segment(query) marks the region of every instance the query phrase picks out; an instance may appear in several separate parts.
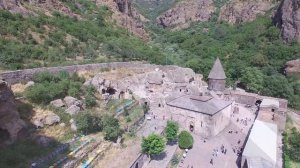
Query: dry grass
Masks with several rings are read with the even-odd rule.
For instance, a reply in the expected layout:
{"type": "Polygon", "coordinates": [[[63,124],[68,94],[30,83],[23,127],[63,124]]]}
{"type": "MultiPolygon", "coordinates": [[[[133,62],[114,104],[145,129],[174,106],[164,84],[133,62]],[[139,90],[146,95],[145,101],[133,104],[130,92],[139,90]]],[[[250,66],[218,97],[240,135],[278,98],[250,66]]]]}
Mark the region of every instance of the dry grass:
{"type": "Polygon", "coordinates": [[[80,71],[76,73],[79,75],[77,76],[84,78],[84,79],[88,79],[94,77],[96,73],[95,71],[80,71]]]}
{"type": "Polygon", "coordinates": [[[99,160],[95,164],[96,166],[94,167],[108,167],[112,168],[129,167],[132,163],[137,157],[140,152],[140,140],[135,138],[130,139],[126,140],[125,141],[124,143],[126,147],[124,148],[122,148],[117,146],[113,146],[105,152],[104,157],[99,160]]]}
{"type": "Polygon", "coordinates": [[[24,92],[26,88],[25,84],[18,83],[13,85],[12,84],[11,88],[14,93],[23,93],[24,92]]]}
{"type": "Polygon", "coordinates": [[[54,125],[52,126],[45,127],[39,130],[37,134],[41,135],[45,135],[45,136],[53,138],[59,141],[62,141],[66,139],[70,139],[66,136],[72,133],[69,126],[62,127],[59,125],[54,125]]]}

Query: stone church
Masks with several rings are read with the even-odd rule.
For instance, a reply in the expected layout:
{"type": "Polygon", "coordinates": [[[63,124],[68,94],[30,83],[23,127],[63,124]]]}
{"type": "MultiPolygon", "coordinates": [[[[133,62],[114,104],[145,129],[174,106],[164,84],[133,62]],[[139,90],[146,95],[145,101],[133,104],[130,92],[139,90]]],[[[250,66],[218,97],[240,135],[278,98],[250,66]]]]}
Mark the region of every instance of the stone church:
{"type": "MultiPolygon", "coordinates": [[[[208,95],[202,93],[198,94],[189,93],[187,94],[181,95],[166,102],[167,106],[168,115],[167,117],[172,120],[176,121],[183,127],[205,138],[208,138],[216,135],[229,125],[230,121],[230,116],[233,108],[232,101],[226,101],[219,98],[214,97],[208,94],[208,95]]],[[[226,76],[220,61],[221,60],[217,59],[214,64],[212,69],[209,75],[208,90],[215,91],[225,91],[225,82],[226,76]]]]}

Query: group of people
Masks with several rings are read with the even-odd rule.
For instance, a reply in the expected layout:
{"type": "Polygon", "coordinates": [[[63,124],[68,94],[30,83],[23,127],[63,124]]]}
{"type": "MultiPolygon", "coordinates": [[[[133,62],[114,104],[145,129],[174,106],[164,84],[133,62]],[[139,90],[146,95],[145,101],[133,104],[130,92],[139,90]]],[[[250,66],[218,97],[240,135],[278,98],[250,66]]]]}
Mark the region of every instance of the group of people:
{"type": "MultiPolygon", "coordinates": [[[[219,153],[219,149],[217,148],[215,149],[213,149],[213,150],[212,156],[214,157],[218,157],[219,153]]],[[[227,151],[227,150],[223,144],[222,144],[220,148],[221,153],[225,155],[226,155],[227,151]]],[[[212,166],[214,164],[213,159],[214,158],[211,158],[210,163],[212,166]]]]}

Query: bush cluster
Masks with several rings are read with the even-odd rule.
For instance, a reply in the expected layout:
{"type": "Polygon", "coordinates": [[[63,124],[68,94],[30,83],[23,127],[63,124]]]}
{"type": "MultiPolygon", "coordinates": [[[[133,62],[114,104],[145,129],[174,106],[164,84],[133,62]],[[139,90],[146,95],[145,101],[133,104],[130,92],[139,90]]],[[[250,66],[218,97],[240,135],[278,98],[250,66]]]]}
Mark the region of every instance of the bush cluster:
{"type": "Polygon", "coordinates": [[[30,87],[26,89],[25,94],[25,95],[31,102],[39,104],[47,104],[54,99],[63,98],[68,95],[71,96],[75,97],[79,97],[82,84],[83,80],[77,76],[77,74],[70,75],[66,72],[61,72],[57,74],[52,74],[48,72],[44,72],[34,76],[34,79],[35,85],[30,87]]]}
{"type": "Polygon", "coordinates": [[[108,115],[103,115],[103,116],[87,111],[86,112],[82,112],[77,115],[76,115],[75,119],[77,128],[80,133],[87,134],[103,131],[105,135],[105,139],[108,140],[112,141],[116,141],[119,136],[121,133],[120,124],[119,126],[119,121],[112,116],[108,115]]]}

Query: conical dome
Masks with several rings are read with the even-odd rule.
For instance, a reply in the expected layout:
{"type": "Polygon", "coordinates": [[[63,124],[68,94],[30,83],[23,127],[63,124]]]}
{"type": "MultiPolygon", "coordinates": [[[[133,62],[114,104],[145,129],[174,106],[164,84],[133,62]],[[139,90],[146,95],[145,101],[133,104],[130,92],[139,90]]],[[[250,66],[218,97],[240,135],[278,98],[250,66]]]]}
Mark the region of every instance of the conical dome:
{"type": "Polygon", "coordinates": [[[212,69],[209,74],[208,78],[211,79],[226,79],[226,76],[221,63],[219,59],[220,58],[217,58],[214,64],[212,69]]]}

